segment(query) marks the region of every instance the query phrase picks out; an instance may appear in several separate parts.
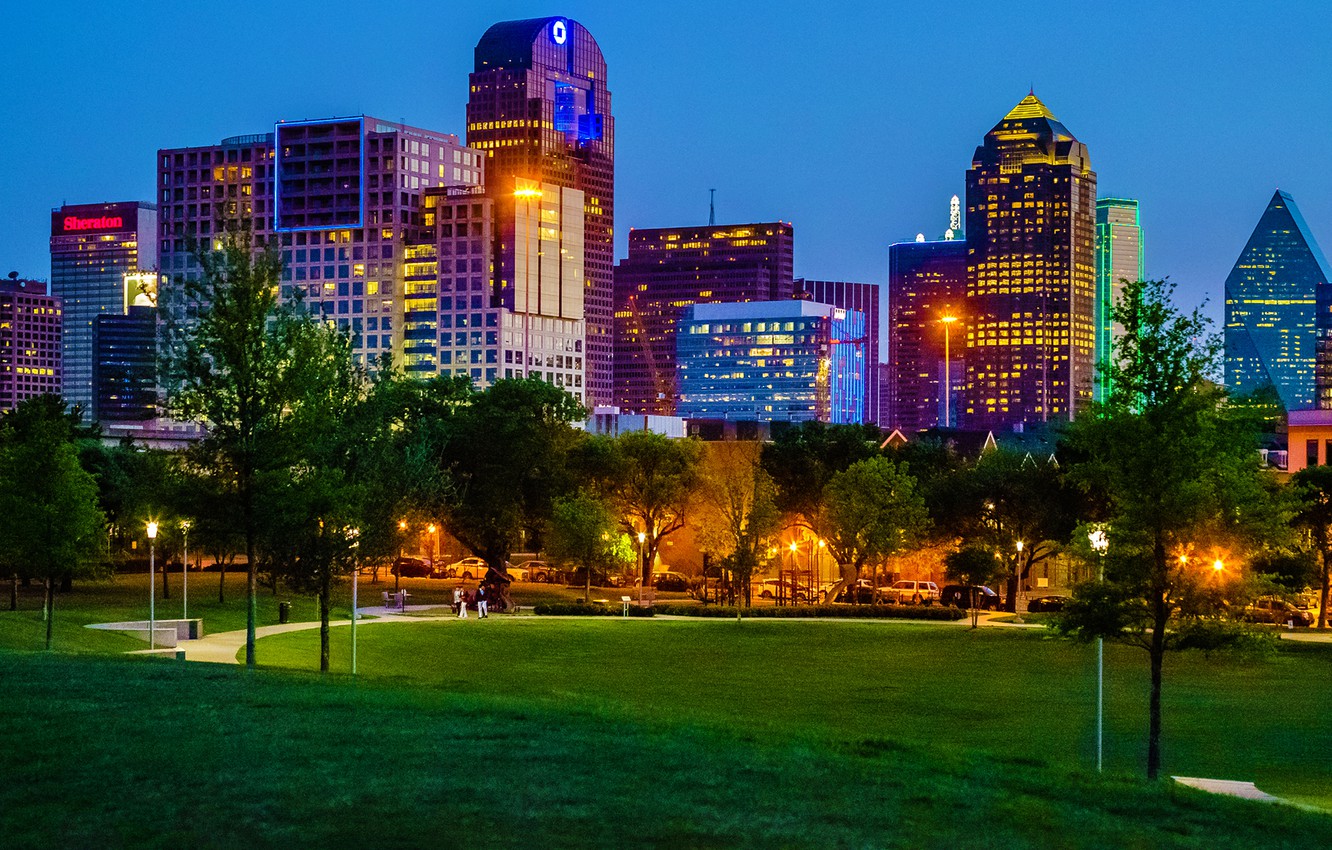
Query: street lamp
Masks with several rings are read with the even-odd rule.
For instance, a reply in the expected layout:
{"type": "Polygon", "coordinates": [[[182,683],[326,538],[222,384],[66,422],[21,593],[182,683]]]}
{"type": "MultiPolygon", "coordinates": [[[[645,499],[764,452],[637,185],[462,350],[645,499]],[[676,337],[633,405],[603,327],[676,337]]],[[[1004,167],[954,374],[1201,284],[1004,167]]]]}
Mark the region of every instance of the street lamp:
{"type": "MultiPolygon", "coordinates": [[[[1103,652],[1103,637],[1098,636],[1096,640],[1097,674],[1096,742],[1096,761],[1098,773],[1102,771],[1103,763],[1103,673],[1104,669],[1103,652]]],[[[1096,526],[1088,534],[1089,542],[1092,548],[1099,556],[1098,582],[1104,582],[1104,560],[1108,547],[1108,537],[1103,527],[1096,526]]]]}
{"type": "Polygon", "coordinates": [[[1013,622],[1020,624],[1024,622],[1018,609],[1018,598],[1021,594],[1022,574],[1022,553],[1024,549],[1024,543],[1021,539],[1016,542],[1016,553],[1017,551],[1015,570],[1016,586],[1013,600],[1015,617],[1013,622]]]}
{"type": "Polygon", "coordinates": [[[354,676],[357,671],[357,654],[356,625],[358,617],[357,607],[358,603],[358,584],[359,564],[357,556],[359,544],[359,528],[349,528],[347,532],[347,538],[353,553],[353,584],[351,626],[351,672],[354,676]]]}
{"type": "MultiPolygon", "coordinates": [[[[796,561],[796,555],[798,551],[798,547],[796,542],[792,541],[788,547],[791,554],[791,565],[790,600],[791,604],[795,604],[796,600],[796,595],[795,590],[797,586],[797,579],[796,572],[797,568],[796,561]]],[[[779,593],[783,588],[779,583],[779,593]]]]}
{"type": "Polygon", "coordinates": [[[638,532],[637,537],[639,545],[639,573],[640,573],[638,601],[640,609],[642,606],[642,600],[643,586],[647,579],[644,575],[644,546],[646,539],[646,532],[638,532]]]}
{"type": "Polygon", "coordinates": [[[192,521],[188,519],[182,519],[179,524],[183,538],[183,557],[182,580],[182,619],[188,619],[188,532],[192,525],[192,521]]]}
{"type": "Polygon", "coordinates": [[[951,428],[951,368],[950,345],[950,335],[951,325],[959,320],[956,316],[946,315],[939,320],[944,324],[945,336],[945,372],[944,393],[945,407],[944,428],[951,428]]]}
{"type": "Polygon", "coordinates": [[[1213,566],[1214,572],[1219,573],[1224,570],[1224,563],[1222,559],[1219,558],[1214,561],[1213,566]]]}
{"type": "Polygon", "coordinates": [[[430,560],[430,565],[432,574],[435,568],[438,552],[438,542],[437,527],[433,522],[427,525],[427,530],[432,537],[432,546],[430,560]]]}
{"type": "MultiPolygon", "coordinates": [[[[399,558],[399,562],[396,566],[395,575],[395,595],[400,589],[400,576],[402,569],[402,565],[401,561],[403,554],[403,540],[400,536],[399,558]]],[[[405,533],[408,527],[407,521],[405,519],[398,522],[399,531],[405,533]]]]}
{"type": "Polygon", "coordinates": [[[149,520],[147,524],[147,534],[150,544],[150,577],[149,581],[150,597],[150,609],[149,636],[150,650],[155,649],[155,590],[154,586],[155,572],[155,540],[159,526],[158,522],[149,520]]]}

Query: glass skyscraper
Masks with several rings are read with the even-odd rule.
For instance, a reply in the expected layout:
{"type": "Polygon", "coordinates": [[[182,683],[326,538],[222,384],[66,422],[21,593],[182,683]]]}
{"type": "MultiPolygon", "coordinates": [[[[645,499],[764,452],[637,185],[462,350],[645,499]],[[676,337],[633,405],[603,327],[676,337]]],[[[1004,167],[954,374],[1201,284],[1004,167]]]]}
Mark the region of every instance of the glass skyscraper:
{"type": "Polygon", "coordinates": [[[965,428],[1013,429],[1054,420],[1072,420],[1092,399],[1095,309],[1094,216],[1096,185],[1087,150],[1034,94],[1027,95],[985,137],[966,176],[967,297],[966,302],[966,384],[959,423],[965,428]]]}
{"type": "Polygon", "coordinates": [[[807,301],[792,301],[698,304],[685,307],[676,335],[679,396],[677,415],[687,419],[723,419],[753,421],[863,423],[864,387],[868,368],[858,341],[866,334],[864,313],[807,301]]]}
{"type": "MultiPolygon", "coordinates": [[[[1290,194],[1276,190],[1225,282],[1225,382],[1232,393],[1245,394],[1267,386],[1273,387],[1286,411],[1315,408],[1316,389],[1315,368],[1319,338],[1319,318],[1327,319],[1330,296],[1328,263],[1290,194]]],[[[1332,397],[1332,386],[1323,386],[1317,394],[1321,402],[1332,397]]],[[[1325,339],[1332,326],[1322,332],[1325,339]]]]}
{"type": "Polygon", "coordinates": [[[888,325],[888,360],[886,370],[884,415],[879,424],[909,434],[935,427],[955,425],[958,420],[957,393],[965,378],[966,319],[967,243],[960,240],[925,241],[895,243],[889,246],[888,325]],[[944,381],[953,384],[948,404],[944,404],[944,381]],[[945,347],[952,363],[945,369],[945,347]],[[945,317],[959,320],[946,326],[945,317]]]}
{"type": "Polygon", "coordinates": [[[1096,203],[1096,292],[1095,359],[1097,370],[1094,386],[1094,399],[1101,402],[1108,394],[1109,386],[1107,377],[1103,374],[1101,364],[1110,364],[1114,347],[1123,334],[1123,326],[1112,321],[1112,308],[1119,301],[1125,281],[1138,281],[1144,278],[1143,242],[1139,216],[1139,202],[1133,199],[1101,198],[1096,203]]]}

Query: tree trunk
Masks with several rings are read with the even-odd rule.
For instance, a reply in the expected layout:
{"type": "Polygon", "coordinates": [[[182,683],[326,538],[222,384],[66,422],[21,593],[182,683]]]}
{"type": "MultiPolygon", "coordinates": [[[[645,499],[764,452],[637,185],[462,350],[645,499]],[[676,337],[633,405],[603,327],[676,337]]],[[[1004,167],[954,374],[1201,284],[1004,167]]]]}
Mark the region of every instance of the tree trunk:
{"type": "Polygon", "coordinates": [[[254,532],[248,527],[246,533],[247,577],[247,615],[246,638],[246,667],[252,669],[256,665],[255,652],[257,601],[257,565],[255,559],[254,532]]]}
{"type": "Polygon", "coordinates": [[[1332,553],[1327,547],[1323,547],[1320,596],[1319,603],[1318,631],[1327,631],[1329,618],[1328,614],[1329,592],[1330,579],[1332,579],[1332,553]]]}
{"type": "Polygon", "coordinates": [[[1152,584],[1153,629],[1149,649],[1151,677],[1149,707],[1149,725],[1147,767],[1148,781],[1155,781],[1159,776],[1161,764],[1161,745],[1162,723],[1161,710],[1162,670],[1165,651],[1166,629],[1170,609],[1167,601],[1168,573],[1169,568],[1163,544],[1157,542],[1154,554],[1156,575],[1152,584]]]}
{"type": "Polygon", "coordinates": [[[1013,571],[1006,580],[1006,591],[1005,610],[1010,613],[1017,613],[1017,599],[1019,583],[1017,568],[1013,571]]]}
{"type": "Polygon", "coordinates": [[[215,562],[220,563],[220,571],[218,600],[219,604],[225,603],[225,584],[227,560],[215,558],[215,562]]]}
{"type": "Polygon", "coordinates": [[[169,567],[169,557],[164,557],[163,567],[161,572],[162,578],[162,597],[164,601],[170,598],[168,579],[169,567]]]}
{"type": "Polygon", "coordinates": [[[319,594],[320,618],[320,673],[329,673],[330,665],[330,576],[331,566],[325,569],[321,582],[319,594]]]}
{"type": "Polygon", "coordinates": [[[45,607],[46,611],[45,650],[50,651],[52,642],[52,631],[54,600],[54,584],[51,578],[47,577],[45,585],[45,607]]]}
{"type": "Polygon", "coordinates": [[[19,581],[18,574],[14,573],[12,576],[11,585],[10,611],[17,611],[17,605],[19,581]]]}

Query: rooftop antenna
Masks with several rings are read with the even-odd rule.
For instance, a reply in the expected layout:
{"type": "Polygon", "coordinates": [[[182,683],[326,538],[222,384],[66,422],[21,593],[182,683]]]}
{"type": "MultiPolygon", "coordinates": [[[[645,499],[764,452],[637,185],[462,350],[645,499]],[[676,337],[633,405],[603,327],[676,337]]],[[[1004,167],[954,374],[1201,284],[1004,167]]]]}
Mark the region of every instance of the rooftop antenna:
{"type": "Polygon", "coordinates": [[[709,226],[715,226],[715,187],[709,190],[710,194],[709,213],[709,226]]]}

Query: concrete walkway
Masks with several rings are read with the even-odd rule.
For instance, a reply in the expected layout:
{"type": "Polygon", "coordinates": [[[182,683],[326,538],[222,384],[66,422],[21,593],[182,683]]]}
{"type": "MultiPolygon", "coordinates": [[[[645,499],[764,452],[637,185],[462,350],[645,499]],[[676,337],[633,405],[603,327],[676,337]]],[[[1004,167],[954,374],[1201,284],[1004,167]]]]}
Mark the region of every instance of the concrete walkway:
{"type": "Polygon", "coordinates": [[[1277,803],[1288,803],[1288,801],[1262,791],[1252,782],[1244,781],[1211,779],[1205,778],[1173,776],[1173,780],[1183,785],[1212,793],[1238,797],[1250,800],[1277,803]]]}

